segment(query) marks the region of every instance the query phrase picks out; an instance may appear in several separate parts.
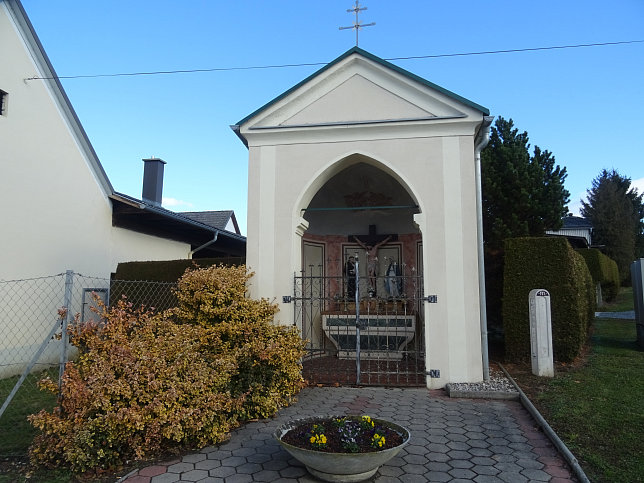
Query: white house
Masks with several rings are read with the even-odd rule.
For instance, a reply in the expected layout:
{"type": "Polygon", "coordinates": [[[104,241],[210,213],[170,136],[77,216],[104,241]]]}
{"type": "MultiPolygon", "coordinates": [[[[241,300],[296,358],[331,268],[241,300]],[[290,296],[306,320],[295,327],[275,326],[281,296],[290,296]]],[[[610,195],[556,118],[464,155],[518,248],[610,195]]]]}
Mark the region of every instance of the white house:
{"type": "Polygon", "coordinates": [[[573,247],[577,248],[589,248],[592,244],[593,225],[588,219],[581,217],[570,215],[562,219],[562,227],[558,230],[547,230],[545,234],[553,236],[561,236],[566,237],[573,247]]]}
{"type": "Polygon", "coordinates": [[[198,250],[200,255],[244,255],[246,237],[181,216],[162,208],[160,204],[164,161],[156,159],[146,160],[143,196],[141,200],[115,192],[49,60],[19,0],[0,0],[0,221],[0,281],[4,281],[0,289],[0,360],[4,351],[26,350],[47,334],[52,321],[56,320],[56,308],[63,304],[62,294],[44,303],[41,291],[25,286],[24,293],[9,294],[7,281],[50,276],[70,270],[84,275],[108,280],[119,262],[142,260],[165,260],[191,258],[198,250]],[[10,307],[13,303],[28,306],[42,304],[40,311],[48,321],[42,326],[35,324],[33,313],[26,319],[10,307]]]}
{"type": "Polygon", "coordinates": [[[412,355],[419,356],[424,383],[437,389],[449,382],[481,381],[487,371],[487,331],[485,322],[480,195],[480,150],[486,145],[492,117],[485,108],[362,50],[356,46],[231,127],[249,149],[248,241],[247,264],[256,272],[251,293],[279,301],[281,323],[298,325],[310,341],[311,356],[340,359],[352,357],[351,347],[341,347],[348,339],[356,341],[355,328],[340,337],[330,327],[350,315],[356,304],[369,314],[374,325],[388,324],[392,313],[400,314],[405,333],[383,335],[385,329],[361,329],[390,345],[393,337],[399,354],[381,348],[363,348],[365,359],[397,360],[397,375],[412,355]],[[353,306],[354,291],[346,277],[348,258],[357,254],[364,286],[353,306]],[[418,291],[411,286],[411,279],[422,285],[418,291]],[[392,286],[391,273],[401,283],[392,286]]]}

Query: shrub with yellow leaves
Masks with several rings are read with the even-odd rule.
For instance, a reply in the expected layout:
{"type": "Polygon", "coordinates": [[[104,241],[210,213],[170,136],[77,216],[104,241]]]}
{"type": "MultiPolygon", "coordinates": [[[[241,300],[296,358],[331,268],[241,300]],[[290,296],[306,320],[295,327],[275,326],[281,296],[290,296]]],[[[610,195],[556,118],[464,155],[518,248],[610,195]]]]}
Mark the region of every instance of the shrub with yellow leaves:
{"type": "Polygon", "coordinates": [[[265,299],[255,300],[248,297],[247,290],[247,284],[253,275],[245,266],[234,266],[214,265],[207,268],[197,269],[188,268],[179,280],[175,292],[178,302],[178,307],[169,310],[166,314],[173,316],[177,322],[210,326],[223,322],[233,323],[243,321],[247,319],[271,321],[277,310],[277,306],[265,299]]]}
{"type": "MultiPolygon", "coordinates": [[[[250,276],[243,267],[212,267],[199,270],[188,270],[179,283],[177,294],[180,302],[178,307],[164,314],[157,314],[143,308],[135,308],[125,300],[103,311],[101,323],[80,323],[78,315],[70,328],[70,340],[79,350],[79,360],[67,363],[58,406],[51,412],[43,411],[30,417],[31,423],[40,431],[29,450],[33,464],[47,467],[62,466],[78,472],[99,468],[115,468],[127,460],[148,458],[172,449],[201,447],[223,441],[230,430],[244,420],[272,415],[282,406],[287,405],[303,385],[300,361],[303,354],[304,343],[295,329],[271,324],[277,307],[264,300],[256,301],[247,298],[245,286],[250,276]]],[[[40,387],[57,393],[57,384],[45,379],[40,387]]]]}
{"type": "Polygon", "coordinates": [[[304,354],[305,343],[296,328],[282,326],[272,323],[278,307],[265,299],[255,300],[248,297],[247,284],[253,275],[245,266],[229,267],[220,265],[196,270],[188,269],[179,281],[176,292],[178,307],[168,312],[177,322],[196,324],[209,327],[216,343],[212,348],[213,352],[232,354],[239,366],[231,381],[231,394],[236,397],[244,396],[243,407],[239,415],[242,420],[271,416],[281,407],[289,404],[292,397],[305,385],[301,373],[301,359],[304,354]]]}
{"type": "MultiPolygon", "coordinates": [[[[31,460],[35,465],[68,467],[76,473],[99,467],[111,469],[127,459],[144,458],[178,446],[201,446],[222,441],[229,430],[237,425],[237,413],[241,407],[241,399],[230,397],[229,386],[237,366],[233,357],[225,352],[214,357],[208,349],[210,336],[205,328],[198,326],[181,326],[145,310],[136,310],[123,300],[103,313],[103,323],[79,324],[78,316],[70,332],[70,341],[80,349],[78,361],[67,363],[58,406],[50,413],[43,411],[30,417],[31,423],[40,431],[30,449],[31,460]]],[[[40,385],[45,389],[56,391],[57,386],[46,380],[40,385]]]]}

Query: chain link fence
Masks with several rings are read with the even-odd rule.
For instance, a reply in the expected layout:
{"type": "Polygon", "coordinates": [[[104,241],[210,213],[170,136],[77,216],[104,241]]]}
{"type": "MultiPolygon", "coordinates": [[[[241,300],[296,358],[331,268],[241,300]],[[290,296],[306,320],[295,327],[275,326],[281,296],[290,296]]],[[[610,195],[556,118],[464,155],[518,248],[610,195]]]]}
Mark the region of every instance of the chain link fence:
{"type": "Polygon", "coordinates": [[[86,276],[70,271],[58,275],[20,280],[0,281],[0,456],[24,455],[34,435],[34,431],[27,419],[27,415],[37,413],[42,409],[51,410],[56,402],[56,396],[38,389],[38,381],[47,376],[56,381],[60,381],[65,363],[76,356],[76,350],[67,342],[66,327],[77,314],[82,324],[100,318],[96,310],[100,300],[108,306],[125,297],[136,306],[144,305],[161,311],[176,306],[174,293],[175,283],[140,281],[122,281],[86,276]]]}

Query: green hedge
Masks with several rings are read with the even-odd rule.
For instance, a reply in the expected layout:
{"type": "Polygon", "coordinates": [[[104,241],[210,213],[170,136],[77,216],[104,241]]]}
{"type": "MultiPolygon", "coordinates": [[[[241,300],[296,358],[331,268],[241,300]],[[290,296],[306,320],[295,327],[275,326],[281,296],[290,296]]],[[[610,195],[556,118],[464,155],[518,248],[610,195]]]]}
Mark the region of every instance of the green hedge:
{"type": "Polygon", "coordinates": [[[153,307],[158,310],[162,311],[176,306],[177,300],[173,291],[176,287],[176,283],[184,274],[187,268],[207,268],[214,265],[230,266],[243,265],[246,257],[232,257],[230,258],[214,258],[186,259],[163,261],[143,261],[120,263],[112,277],[110,289],[110,305],[116,304],[123,296],[135,306],[153,307]]]}
{"type": "Polygon", "coordinates": [[[533,289],[540,288],[548,290],[551,298],[553,349],[555,359],[564,362],[572,361],[579,353],[586,340],[589,325],[594,316],[595,306],[595,291],[592,278],[583,257],[574,251],[564,238],[544,238],[518,238],[505,240],[505,255],[503,306],[506,358],[513,361],[528,360],[530,356],[529,292],[533,289]]]}
{"type": "Polygon", "coordinates": [[[576,251],[584,257],[594,282],[601,285],[603,299],[608,302],[614,301],[620,289],[620,278],[617,263],[612,259],[602,253],[597,249],[590,248],[588,249],[580,249],[576,251]]]}
{"type": "Polygon", "coordinates": [[[113,280],[128,280],[168,282],[177,282],[183,275],[186,269],[195,267],[204,268],[214,265],[236,266],[245,264],[245,257],[231,257],[227,258],[215,258],[185,259],[162,261],[142,261],[119,263],[116,271],[113,276],[113,280]]]}

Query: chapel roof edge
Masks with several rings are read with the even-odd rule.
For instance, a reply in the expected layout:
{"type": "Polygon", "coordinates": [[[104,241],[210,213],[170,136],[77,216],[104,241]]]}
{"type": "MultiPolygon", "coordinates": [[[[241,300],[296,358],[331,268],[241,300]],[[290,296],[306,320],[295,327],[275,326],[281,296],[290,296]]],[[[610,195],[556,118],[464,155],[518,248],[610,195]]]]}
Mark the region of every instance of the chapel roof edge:
{"type": "Polygon", "coordinates": [[[357,46],[354,46],[301,81],[257,109],[230,127],[234,130],[237,128],[236,134],[244,141],[243,136],[238,131],[241,125],[245,123],[295,91],[308,82],[353,54],[357,54],[382,66],[398,73],[432,89],[436,90],[447,96],[480,112],[487,117],[490,113],[489,109],[482,106],[419,76],[373,54],[357,46]]]}

